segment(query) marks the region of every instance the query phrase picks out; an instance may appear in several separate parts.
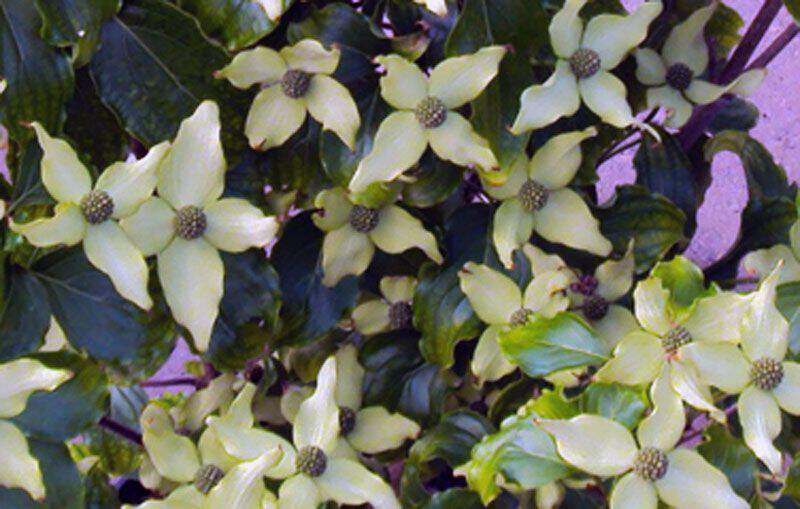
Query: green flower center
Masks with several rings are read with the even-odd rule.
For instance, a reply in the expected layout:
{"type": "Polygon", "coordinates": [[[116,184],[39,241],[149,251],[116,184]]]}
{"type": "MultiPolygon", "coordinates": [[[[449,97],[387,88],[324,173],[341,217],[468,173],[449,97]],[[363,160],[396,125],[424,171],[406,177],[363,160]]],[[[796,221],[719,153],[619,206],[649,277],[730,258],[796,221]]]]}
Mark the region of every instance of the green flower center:
{"type": "Polygon", "coordinates": [[[447,108],[441,100],[433,96],[428,96],[419,102],[414,112],[417,120],[421,124],[426,128],[432,129],[438,127],[443,124],[447,117],[447,108]]]}
{"type": "Polygon", "coordinates": [[[346,436],[354,430],[356,422],[356,412],[352,409],[348,407],[339,407],[339,415],[340,435],[346,436]]]}
{"type": "Polygon", "coordinates": [[[521,187],[518,196],[524,208],[531,213],[541,210],[547,204],[549,197],[549,191],[541,184],[534,180],[527,180],[521,187]]]}
{"type": "Polygon", "coordinates": [[[656,481],[664,477],[668,469],[669,461],[666,454],[661,450],[657,448],[648,446],[641,449],[635,458],[633,471],[643,479],[651,482],[656,481]]]}
{"type": "Polygon", "coordinates": [[[280,83],[283,91],[286,96],[296,99],[305,96],[309,89],[312,76],[311,74],[301,70],[293,69],[289,69],[283,76],[280,83]]]}
{"type": "Polygon", "coordinates": [[[311,477],[318,477],[324,473],[327,465],[327,459],[325,454],[320,448],[313,446],[306,446],[299,451],[296,458],[296,468],[301,472],[311,477]]]}
{"type": "Polygon", "coordinates": [[[669,67],[666,74],[666,81],[668,85],[677,90],[683,91],[689,88],[694,77],[693,71],[687,66],[681,63],[677,63],[669,67]]]}
{"type": "Polygon", "coordinates": [[[569,60],[569,64],[572,71],[578,79],[585,79],[593,76],[601,69],[601,60],[599,55],[596,51],[586,48],[581,48],[573,53],[569,60]]]}
{"type": "Polygon", "coordinates": [[[757,387],[765,391],[770,391],[776,388],[782,381],[784,377],[784,369],[782,363],[774,358],[764,357],[753,362],[751,365],[750,375],[752,383],[757,387]]]}
{"type": "Polygon", "coordinates": [[[217,485],[224,476],[223,470],[212,464],[201,466],[197,472],[193,481],[194,485],[201,493],[206,494],[217,485]]]}
{"type": "Polygon", "coordinates": [[[379,214],[377,210],[359,205],[354,205],[349,214],[349,225],[356,231],[362,233],[368,233],[375,229],[379,222],[379,214]]]}
{"type": "Polygon", "coordinates": [[[509,323],[513,326],[517,326],[524,325],[528,322],[529,317],[533,314],[532,310],[525,308],[520,308],[513,313],[509,319],[509,323]]]}
{"type": "Polygon", "coordinates": [[[205,232],[207,228],[207,219],[205,214],[201,208],[189,205],[183,208],[178,211],[175,220],[175,231],[178,236],[186,240],[193,240],[202,236],[205,232]]]}
{"type": "Polygon", "coordinates": [[[681,326],[674,326],[662,339],[662,348],[669,354],[675,354],[679,348],[692,342],[693,338],[687,329],[681,326]]]}
{"type": "Polygon", "coordinates": [[[389,308],[389,319],[391,327],[394,330],[406,329],[411,328],[413,321],[413,312],[411,304],[407,302],[397,302],[391,304],[389,308]]]}
{"type": "Polygon", "coordinates": [[[607,315],[609,308],[609,301],[598,295],[589,295],[584,299],[583,310],[585,316],[590,320],[595,321],[600,320],[607,315]]]}
{"type": "Polygon", "coordinates": [[[112,199],[107,192],[100,190],[92,190],[81,199],[80,206],[85,219],[91,224],[95,225],[103,223],[112,216],[114,209],[114,204],[112,199]]]}

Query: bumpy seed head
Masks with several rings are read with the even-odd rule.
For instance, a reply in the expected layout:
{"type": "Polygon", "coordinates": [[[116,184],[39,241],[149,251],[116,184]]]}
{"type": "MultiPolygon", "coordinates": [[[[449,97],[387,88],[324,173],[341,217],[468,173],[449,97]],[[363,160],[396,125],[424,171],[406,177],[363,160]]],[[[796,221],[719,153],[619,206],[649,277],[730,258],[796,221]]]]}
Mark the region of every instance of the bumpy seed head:
{"type": "Polygon", "coordinates": [[[202,209],[198,207],[189,205],[179,210],[176,215],[175,222],[175,229],[178,236],[186,240],[193,240],[202,236],[205,232],[207,228],[207,221],[206,216],[202,209]]]}
{"type": "Polygon", "coordinates": [[[517,326],[526,324],[528,321],[528,319],[533,312],[532,310],[525,308],[520,308],[512,313],[509,322],[512,326],[517,326]]]}
{"type": "Polygon", "coordinates": [[[669,67],[666,74],[666,81],[669,86],[680,91],[683,91],[689,88],[694,77],[693,71],[687,66],[681,63],[677,63],[669,67]]]}
{"type": "Polygon", "coordinates": [[[81,199],[80,206],[83,214],[85,218],[89,223],[94,225],[102,223],[109,219],[112,215],[114,210],[114,204],[112,198],[105,191],[99,190],[92,190],[81,199]]]}
{"type": "Polygon", "coordinates": [[[356,419],[356,411],[348,407],[339,407],[339,417],[340,433],[342,436],[346,436],[355,429],[356,419]]]}
{"type": "Polygon", "coordinates": [[[414,112],[417,120],[426,128],[437,128],[447,119],[447,108],[441,100],[433,96],[429,96],[418,103],[414,112]]]}
{"type": "Polygon", "coordinates": [[[609,301],[598,295],[590,295],[585,298],[583,308],[584,315],[590,320],[595,321],[600,320],[607,315],[609,308],[609,301]]]}
{"type": "Polygon", "coordinates": [[[215,487],[224,476],[223,470],[212,464],[205,465],[200,468],[195,475],[193,483],[197,490],[206,495],[211,489],[215,487]]]}
{"type": "Polygon", "coordinates": [[[407,302],[397,302],[391,304],[389,308],[389,317],[391,328],[394,330],[398,330],[411,328],[413,321],[413,312],[411,304],[407,302]]]}
{"type": "Polygon", "coordinates": [[[669,461],[666,454],[662,450],[649,446],[641,449],[635,459],[633,468],[635,473],[645,480],[653,482],[663,478],[667,471],[669,465],[669,461]]]}
{"type": "Polygon", "coordinates": [[[601,69],[601,60],[599,54],[593,50],[586,48],[580,48],[570,57],[569,64],[572,71],[578,79],[585,79],[593,76],[601,69]]]}
{"type": "Polygon", "coordinates": [[[311,477],[318,477],[324,473],[327,465],[327,458],[324,452],[319,448],[315,446],[306,446],[299,451],[296,457],[296,468],[301,472],[311,477]]]}
{"type": "Polygon", "coordinates": [[[583,274],[579,277],[577,282],[571,283],[570,288],[573,292],[588,296],[592,295],[597,289],[599,285],[599,281],[591,274],[583,274]]]}
{"type": "Polygon", "coordinates": [[[772,358],[764,357],[754,361],[751,365],[750,376],[753,384],[757,387],[763,390],[768,391],[775,389],[782,381],[784,377],[784,369],[781,362],[772,358]]]}
{"type": "Polygon", "coordinates": [[[309,73],[295,69],[289,69],[283,76],[281,80],[281,86],[284,93],[288,97],[296,99],[304,96],[308,91],[310,86],[312,75],[309,73]]]}
{"type": "Polygon", "coordinates": [[[379,220],[379,212],[375,209],[370,208],[359,205],[355,205],[351,210],[349,216],[349,225],[356,231],[362,233],[368,233],[377,227],[379,220]]]}
{"type": "Polygon", "coordinates": [[[531,213],[541,210],[547,203],[549,198],[549,191],[541,184],[533,180],[527,180],[521,187],[518,196],[524,208],[531,213]]]}
{"type": "Polygon", "coordinates": [[[681,326],[674,326],[662,339],[662,348],[669,354],[674,354],[681,347],[692,342],[693,338],[687,329],[681,326]]]}

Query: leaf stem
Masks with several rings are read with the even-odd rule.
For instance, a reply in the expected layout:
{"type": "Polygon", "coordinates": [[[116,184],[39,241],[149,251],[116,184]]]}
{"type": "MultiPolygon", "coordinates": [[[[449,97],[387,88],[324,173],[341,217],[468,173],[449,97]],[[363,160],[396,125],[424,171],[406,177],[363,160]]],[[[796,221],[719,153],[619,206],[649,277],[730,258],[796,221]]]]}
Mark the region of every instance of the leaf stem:
{"type": "Polygon", "coordinates": [[[139,385],[143,387],[166,387],[180,385],[190,385],[198,388],[200,381],[194,377],[187,376],[185,377],[178,377],[169,379],[155,380],[148,380],[140,383],[139,385]]]}
{"type": "Polygon", "coordinates": [[[749,27],[718,79],[716,83],[727,83],[742,73],[750,59],[783,5],[782,0],[765,0],[749,27]]]}
{"type": "Polygon", "coordinates": [[[98,423],[100,427],[119,435],[124,438],[140,446],[143,446],[143,442],[142,435],[134,430],[122,424],[115,421],[107,416],[103,416],[98,423]]]}
{"type": "MultiPolygon", "coordinates": [[[[681,438],[677,447],[685,445],[701,435],[708,428],[716,422],[716,421],[709,417],[701,426],[685,431],[681,438]]],[[[738,409],[735,402],[724,410],[725,415],[729,417],[731,415],[738,409]]]]}
{"type": "Polygon", "coordinates": [[[800,26],[794,23],[792,23],[757,57],[756,57],[748,68],[749,69],[763,68],[770,64],[775,57],[800,33],[800,26]]]}

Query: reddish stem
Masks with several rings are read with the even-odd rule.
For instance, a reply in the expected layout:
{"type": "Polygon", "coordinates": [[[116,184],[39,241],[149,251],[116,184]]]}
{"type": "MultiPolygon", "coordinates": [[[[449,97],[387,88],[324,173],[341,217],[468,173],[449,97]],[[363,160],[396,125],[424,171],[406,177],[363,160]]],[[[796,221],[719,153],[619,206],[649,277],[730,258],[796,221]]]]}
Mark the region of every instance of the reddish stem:
{"type": "Polygon", "coordinates": [[[141,434],[115,421],[107,416],[103,416],[98,423],[99,426],[107,430],[119,435],[136,444],[142,447],[143,443],[141,434]]]}

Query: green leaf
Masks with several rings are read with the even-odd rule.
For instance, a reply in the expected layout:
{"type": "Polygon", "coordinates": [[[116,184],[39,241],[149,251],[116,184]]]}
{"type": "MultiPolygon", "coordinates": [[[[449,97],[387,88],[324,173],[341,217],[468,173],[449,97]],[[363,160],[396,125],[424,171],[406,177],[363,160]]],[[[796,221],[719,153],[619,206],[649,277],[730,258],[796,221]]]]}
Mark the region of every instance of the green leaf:
{"type": "Polygon", "coordinates": [[[450,390],[440,366],[426,362],[405,375],[403,381],[403,387],[397,407],[400,412],[426,425],[436,421],[441,412],[445,398],[450,390]]]}
{"type": "Polygon", "coordinates": [[[583,392],[580,398],[581,413],[597,414],[619,422],[631,430],[637,426],[648,407],[648,400],[646,394],[640,389],[633,387],[617,384],[593,383],[583,392]]]}
{"type": "Polygon", "coordinates": [[[782,284],[777,287],[776,304],[781,313],[790,324],[789,335],[789,349],[793,357],[800,355],[800,282],[791,282],[782,284]]]}
{"type": "Polygon", "coordinates": [[[40,166],[42,151],[37,142],[30,142],[25,145],[17,164],[11,165],[12,180],[15,184],[12,190],[9,209],[8,213],[26,206],[35,205],[51,205],[54,201],[45,188],[40,177],[40,166]]]}
{"type": "MultiPolygon", "coordinates": [[[[717,59],[725,59],[732,48],[738,44],[741,39],[740,31],[744,27],[745,23],[741,16],[736,10],[721,2],[706,26],[705,31],[706,38],[715,42],[711,47],[717,59]]],[[[685,19],[693,12],[709,4],[704,0],[677,0],[673,6],[675,16],[673,20],[675,24],[685,19]]]]}
{"type": "Polygon", "coordinates": [[[426,509],[480,509],[484,507],[479,497],[475,492],[462,488],[452,488],[446,491],[435,493],[424,507],[426,509]]]}
{"type": "Polygon", "coordinates": [[[308,212],[294,217],[286,226],[281,237],[273,249],[271,261],[279,276],[283,304],[281,310],[281,326],[276,333],[275,341],[280,344],[297,346],[309,344],[324,336],[335,327],[346,311],[354,306],[358,291],[357,278],[351,277],[345,278],[332,288],[322,285],[322,272],[320,264],[323,233],[315,227],[308,212]]]}
{"type": "MultiPolygon", "coordinates": [[[[229,51],[237,51],[254,44],[277,28],[278,23],[270,20],[263,7],[253,0],[178,0],[178,6],[194,16],[199,22],[203,30],[207,35],[220,41],[229,51]]],[[[292,1],[286,2],[287,10],[292,1]]]]}
{"type": "Polygon", "coordinates": [[[783,493],[792,497],[795,501],[800,502],[800,452],[794,456],[793,461],[786,476],[785,485],[783,493]]]}
{"type": "Polygon", "coordinates": [[[302,22],[290,24],[287,30],[287,39],[292,45],[305,38],[313,38],[328,46],[337,45],[349,48],[365,55],[373,56],[390,52],[391,45],[387,38],[371,20],[348,5],[341,3],[332,3],[321,9],[314,9],[302,22]]]}
{"type": "Polygon", "coordinates": [[[617,187],[615,198],[608,204],[595,210],[601,222],[601,231],[612,243],[616,252],[624,252],[630,240],[634,239],[634,253],[639,271],[645,271],[677,244],[686,244],[687,240],[683,234],[686,216],[678,207],[661,195],[649,192],[641,186],[627,185],[617,187]]]}
{"type": "Polygon", "coordinates": [[[697,225],[696,216],[698,208],[702,204],[706,186],[701,185],[697,180],[700,172],[708,172],[709,168],[695,168],[678,140],[667,132],[661,130],[662,143],[652,142],[647,138],[641,143],[633,162],[637,172],[636,183],[646,188],[653,193],[659,193],[676,205],[683,211],[687,219],[684,232],[687,237],[692,237],[697,225]]]}
{"type": "Polygon", "coordinates": [[[23,140],[32,138],[31,131],[21,124],[38,120],[49,132],[58,132],[63,120],[63,106],[72,94],[73,72],[67,55],[46,43],[39,35],[42,19],[31,0],[1,0],[0,6],[0,74],[7,83],[6,89],[0,96],[0,122],[7,128],[12,139],[23,140]]]}
{"type": "Polygon", "coordinates": [[[85,494],[81,476],[66,447],[63,443],[58,443],[29,439],[28,444],[31,453],[38,461],[46,490],[47,498],[44,502],[35,502],[24,490],[0,487],[0,507],[12,509],[46,508],[51,509],[85,509],[85,494]]]}
{"type": "Polygon", "coordinates": [[[473,448],[470,461],[459,469],[466,472],[470,488],[479,494],[484,504],[488,504],[500,494],[501,486],[513,486],[523,490],[533,489],[565,477],[571,469],[559,459],[555,446],[549,435],[536,426],[530,417],[512,416],[503,422],[499,431],[486,437],[473,448]]]}
{"type": "Polygon", "coordinates": [[[759,468],[758,461],[742,440],[732,435],[725,426],[716,424],[707,429],[704,433],[706,440],[697,447],[699,453],[726,475],[735,491],[744,498],[748,499],[754,494],[755,478],[759,468]]]}
{"type": "Polygon", "coordinates": [[[132,473],[139,467],[142,458],[141,447],[118,435],[100,428],[93,428],[84,434],[84,440],[83,445],[91,455],[99,457],[96,468],[109,475],[120,476],[132,473]]]}
{"type": "Polygon", "coordinates": [[[680,311],[684,311],[691,307],[695,300],[705,296],[709,293],[705,285],[705,278],[701,269],[688,259],[682,256],[676,256],[671,260],[667,262],[662,261],[657,263],[651,272],[651,276],[661,279],[663,287],[670,292],[670,300],[669,305],[674,306],[680,311]]]}
{"type": "Polygon", "coordinates": [[[541,386],[540,381],[534,380],[527,377],[521,377],[520,379],[510,383],[501,389],[491,403],[487,416],[493,424],[498,424],[507,417],[514,414],[533,397],[537,388],[541,386]]]}
{"type": "Polygon", "coordinates": [[[568,419],[581,413],[579,402],[574,399],[570,399],[566,398],[561,390],[557,390],[547,389],[537,398],[525,405],[525,415],[531,415],[545,419],[568,419]]]}
{"type": "Polygon", "coordinates": [[[269,337],[267,331],[276,329],[281,302],[278,275],[267,260],[264,251],[260,249],[252,249],[240,254],[221,253],[225,269],[224,292],[220,307],[219,315],[215,323],[209,348],[204,357],[214,364],[217,369],[225,371],[239,370],[244,368],[247,360],[258,356],[262,351],[269,337]]]}
{"type": "Polygon", "coordinates": [[[597,337],[591,327],[577,315],[564,312],[549,319],[537,315],[528,324],[501,332],[499,338],[501,350],[508,359],[530,377],[542,377],[563,369],[602,364],[607,358],[607,351],[601,340],[597,337]]]}
{"type": "Polygon", "coordinates": [[[35,351],[42,345],[44,336],[48,329],[50,321],[50,315],[45,288],[32,274],[14,265],[7,269],[5,276],[3,292],[0,298],[0,362],[4,362],[35,351]]]}
{"type": "Polygon", "coordinates": [[[85,475],[84,480],[86,504],[86,509],[119,509],[120,505],[117,489],[111,483],[110,477],[102,472],[95,466],[85,475]]]}
{"type": "Polygon", "coordinates": [[[205,99],[214,100],[220,105],[223,129],[222,140],[228,150],[234,151],[246,148],[247,144],[242,134],[245,113],[249,105],[249,94],[236,89],[223,80],[215,80],[213,72],[223,68],[230,60],[224,49],[208,40],[202,33],[196,20],[170,3],[159,0],[135,0],[126,3],[122,11],[102,28],[101,47],[91,62],[91,72],[101,98],[119,117],[126,130],[148,147],[174,136],[181,121],[192,114],[198,105],[205,99]]]}
{"type": "Polygon", "coordinates": [[[748,100],[736,96],[732,96],[725,99],[722,107],[710,124],[710,131],[717,133],[727,130],[737,130],[747,132],[754,128],[758,123],[760,112],[757,106],[748,100]]]}
{"type": "Polygon", "coordinates": [[[41,31],[42,37],[52,45],[63,47],[73,46],[73,58],[79,66],[87,64],[99,42],[101,26],[117,12],[122,4],[122,0],[35,0],[35,4],[41,15],[43,21],[41,31]]]}
{"type": "Polygon", "coordinates": [[[69,440],[96,423],[107,410],[109,398],[107,377],[98,365],[81,358],[75,354],[64,352],[35,353],[31,357],[54,369],[69,369],[74,376],[51,392],[36,392],[29,397],[25,410],[11,420],[29,436],[42,440],[57,441],[69,440]]]}
{"type": "Polygon", "coordinates": [[[800,0],[784,0],[784,4],[797,23],[800,24],[800,0]]]}
{"type": "Polygon", "coordinates": [[[434,155],[432,151],[426,151],[412,173],[415,181],[404,186],[402,192],[402,201],[409,206],[419,208],[428,208],[443,202],[450,197],[462,182],[462,170],[457,166],[434,155]]]}

